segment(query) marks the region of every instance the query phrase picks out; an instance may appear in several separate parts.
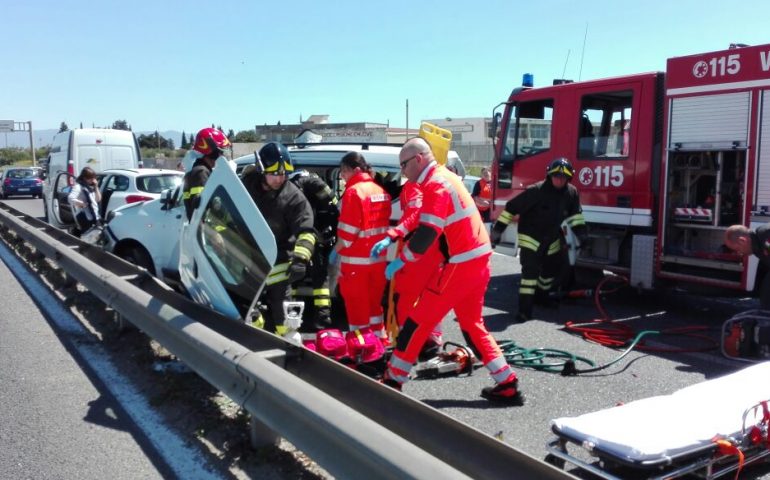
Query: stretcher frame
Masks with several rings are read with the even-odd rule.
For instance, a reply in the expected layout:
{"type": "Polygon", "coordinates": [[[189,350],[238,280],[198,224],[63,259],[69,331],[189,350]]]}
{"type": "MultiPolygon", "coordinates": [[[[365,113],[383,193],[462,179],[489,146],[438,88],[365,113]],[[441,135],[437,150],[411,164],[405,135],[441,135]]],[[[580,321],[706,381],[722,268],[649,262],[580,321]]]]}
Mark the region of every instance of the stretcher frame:
{"type": "MultiPolygon", "coordinates": [[[[695,474],[707,479],[715,479],[760,462],[770,460],[770,441],[768,437],[768,422],[764,413],[770,403],[770,361],[747,368],[735,373],[686,388],[667,396],[653,397],[576,417],[556,419],[551,422],[552,431],[557,437],[546,444],[549,453],[545,460],[561,468],[568,463],[601,478],[609,480],[622,480],[630,477],[657,480],[677,478],[690,474],[695,474]],[[625,413],[637,415],[645,408],[645,401],[650,407],[658,408],[670,398],[672,404],[677,405],[677,401],[689,401],[688,397],[701,396],[708,384],[713,383],[717,389],[732,377],[738,381],[743,381],[752,372],[763,385],[753,387],[751,392],[743,392],[747,397],[761,391],[767,392],[760,398],[747,401],[735,415],[735,431],[715,432],[715,437],[727,440],[743,452],[744,460],[740,465],[737,455],[721,453],[719,446],[711,440],[701,435],[689,445],[661,446],[661,454],[647,448],[635,449],[633,445],[619,444],[619,439],[630,437],[628,432],[613,438],[608,425],[593,427],[603,416],[616,423],[625,413]],[[753,443],[750,433],[755,426],[763,433],[762,443],[753,443]],[[568,447],[579,447],[580,456],[568,450],[568,447]],[[629,406],[627,413],[621,410],[629,406]],[[701,390],[692,390],[696,386],[701,390]]],[[[655,425],[667,419],[648,418],[644,421],[651,432],[660,427],[663,432],[677,425],[655,425]]],[[[718,394],[712,400],[704,399],[705,408],[719,408],[725,397],[718,394]]],[[[740,399],[733,399],[732,406],[740,403],[740,399]]],[[[640,438],[648,433],[640,430],[640,438]]]]}
{"type": "MultiPolygon", "coordinates": [[[[734,355],[727,351],[726,345],[731,329],[734,324],[749,321],[753,321],[761,325],[770,325],[770,310],[755,309],[740,313],[725,321],[722,327],[721,352],[727,358],[734,360],[752,363],[762,362],[767,360],[767,358],[762,357],[760,353],[754,350],[754,356],[746,356],[734,355]]],[[[753,349],[757,349],[756,344],[753,349]]]]}

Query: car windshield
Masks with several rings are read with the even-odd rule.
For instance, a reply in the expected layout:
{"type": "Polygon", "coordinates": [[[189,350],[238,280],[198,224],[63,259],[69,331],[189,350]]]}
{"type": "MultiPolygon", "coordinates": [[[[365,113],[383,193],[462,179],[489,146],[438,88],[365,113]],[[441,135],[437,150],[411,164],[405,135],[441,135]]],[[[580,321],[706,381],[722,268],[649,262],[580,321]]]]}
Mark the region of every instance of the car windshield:
{"type": "Polygon", "coordinates": [[[182,175],[154,175],[137,177],[136,181],[138,190],[150,193],[160,193],[164,190],[174,187],[182,183],[182,175]]]}
{"type": "Polygon", "coordinates": [[[6,178],[17,179],[21,179],[38,178],[38,172],[33,169],[20,169],[16,170],[9,170],[6,178]]]}

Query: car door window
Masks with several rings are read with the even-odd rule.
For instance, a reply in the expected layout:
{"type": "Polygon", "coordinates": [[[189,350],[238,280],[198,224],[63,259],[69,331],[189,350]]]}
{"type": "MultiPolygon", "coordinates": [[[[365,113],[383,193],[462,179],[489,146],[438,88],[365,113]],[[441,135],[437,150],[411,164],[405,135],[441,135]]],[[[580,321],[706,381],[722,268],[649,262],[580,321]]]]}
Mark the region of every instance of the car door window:
{"type": "Polygon", "coordinates": [[[237,209],[233,200],[224,187],[220,186],[214,193],[202,216],[201,228],[198,229],[198,242],[221,282],[243,314],[246,308],[259,292],[271,267],[237,209]]]}
{"type": "Polygon", "coordinates": [[[75,181],[75,177],[66,173],[61,173],[55,178],[53,191],[54,195],[52,199],[53,203],[52,210],[58,222],[66,225],[70,225],[74,223],[74,218],[71,206],[69,205],[68,196],[75,181]]]}
{"type": "Polygon", "coordinates": [[[267,222],[263,218],[243,184],[224,159],[219,159],[201,195],[201,205],[194,211],[191,219],[183,225],[179,247],[179,270],[180,278],[191,298],[210,306],[228,317],[245,319],[250,316],[260,291],[277,255],[277,248],[274,237],[267,222]]]}

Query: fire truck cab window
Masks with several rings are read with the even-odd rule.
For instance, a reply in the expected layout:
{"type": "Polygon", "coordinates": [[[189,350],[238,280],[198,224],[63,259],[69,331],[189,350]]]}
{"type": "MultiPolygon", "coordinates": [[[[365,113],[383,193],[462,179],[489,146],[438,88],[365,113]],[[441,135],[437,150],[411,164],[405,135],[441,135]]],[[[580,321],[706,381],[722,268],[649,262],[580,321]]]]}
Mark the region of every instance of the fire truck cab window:
{"type": "Polygon", "coordinates": [[[553,100],[549,98],[535,101],[517,103],[508,110],[508,116],[503,124],[504,128],[501,132],[503,145],[498,167],[497,183],[499,188],[512,188],[513,166],[514,161],[550,150],[552,136],[553,100]]]}
{"type": "Polygon", "coordinates": [[[577,150],[579,159],[604,158],[623,158],[628,157],[631,140],[632,101],[633,97],[632,91],[617,91],[594,93],[583,96],[581,102],[581,108],[577,122],[578,140],[577,150]]]}

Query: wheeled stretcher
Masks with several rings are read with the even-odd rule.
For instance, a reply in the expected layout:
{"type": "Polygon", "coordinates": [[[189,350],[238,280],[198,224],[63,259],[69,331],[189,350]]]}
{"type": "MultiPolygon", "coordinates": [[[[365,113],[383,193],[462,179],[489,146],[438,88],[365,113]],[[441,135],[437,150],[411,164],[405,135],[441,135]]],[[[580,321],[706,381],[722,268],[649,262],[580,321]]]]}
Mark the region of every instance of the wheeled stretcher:
{"type": "Polygon", "coordinates": [[[559,466],[567,462],[605,479],[638,478],[675,478],[689,474],[698,474],[705,478],[717,478],[728,473],[740,471],[743,467],[770,459],[770,439],[767,434],[770,423],[770,361],[756,364],[734,373],[687,387],[669,395],[651,397],[583,415],[552,420],[551,427],[557,438],[547,443],[549,454],[546,460],[559,466]],[[568,450],[568,446],[579,446],[579,456],[568,450]]]}

